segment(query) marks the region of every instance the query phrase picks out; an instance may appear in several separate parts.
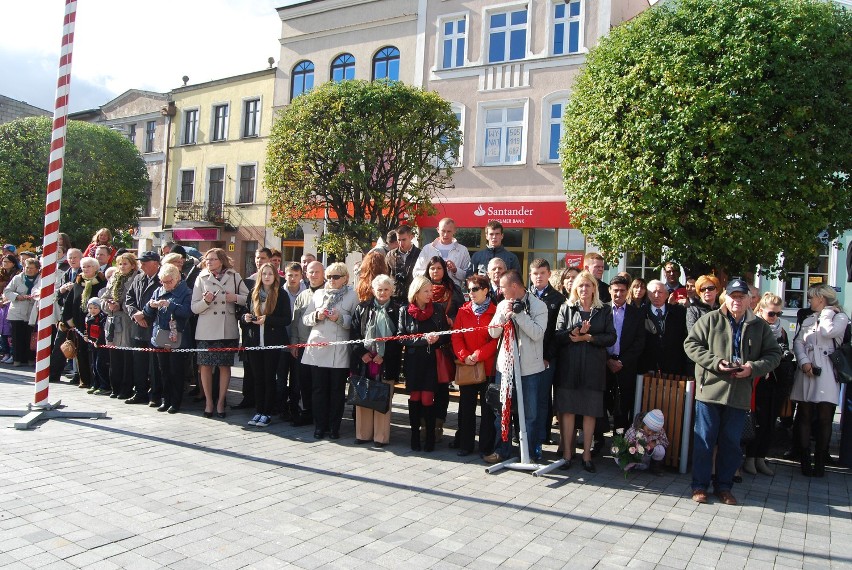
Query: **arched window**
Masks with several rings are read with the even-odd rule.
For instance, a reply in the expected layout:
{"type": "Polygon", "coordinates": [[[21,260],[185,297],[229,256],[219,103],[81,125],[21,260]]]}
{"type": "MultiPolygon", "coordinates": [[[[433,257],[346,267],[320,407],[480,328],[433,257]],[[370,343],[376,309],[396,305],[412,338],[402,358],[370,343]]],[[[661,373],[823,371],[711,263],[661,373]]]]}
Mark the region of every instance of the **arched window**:
{"type": "Polygon", "coordinates": [[[378,51],[373,58],[372,75],[373,80],[386,79],[394,81],[399,81],[399,67],[400,53],[398,49],[392,46],[386,46],[378,51]]]}
{"type": "Polygon", "coordinates": [[[355,58],[350,54],[346,53],[340,55],[333,60],[331,67],[331,80],[336,82],[346,80],[352,80],[355,76],[355,58]]]}
{"type": "Polygon", "coordinates": [[[291,76],[291,100],[305,92],[310,91],[314,85],[314,65],[311,61],[303,60],[294,66],[291,76]]]}

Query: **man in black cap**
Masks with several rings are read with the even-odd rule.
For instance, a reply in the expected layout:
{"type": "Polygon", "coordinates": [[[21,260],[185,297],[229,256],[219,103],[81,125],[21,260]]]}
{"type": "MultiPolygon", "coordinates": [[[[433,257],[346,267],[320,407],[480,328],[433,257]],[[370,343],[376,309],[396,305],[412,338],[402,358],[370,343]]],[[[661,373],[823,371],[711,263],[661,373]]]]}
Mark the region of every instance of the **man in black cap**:
{"type": "MultiPolygon", "coordinates": [[[[160,255],[153,251],[146,251],[139,258],[142,272],[135,277],[127,293],[125,301],[125,310],[131,318],[131,333],[134,347],[151,348],[151,341],[153,321],[146,318],[143,309],[150,300],[154,292],[160,285],[158,274],[160,267],[160,255]]],[[[132,380],[135,390],[134,396],[126,400],[126,404],[148,404],[154,407],[159,407],[162,399],[162,388],[157,367],[153,365],[152,353],[140,351],[133,351],[133,379],[122,379],[123,383],[120,393],[130,393],[130,387],[126,384],[132,380]]]]}

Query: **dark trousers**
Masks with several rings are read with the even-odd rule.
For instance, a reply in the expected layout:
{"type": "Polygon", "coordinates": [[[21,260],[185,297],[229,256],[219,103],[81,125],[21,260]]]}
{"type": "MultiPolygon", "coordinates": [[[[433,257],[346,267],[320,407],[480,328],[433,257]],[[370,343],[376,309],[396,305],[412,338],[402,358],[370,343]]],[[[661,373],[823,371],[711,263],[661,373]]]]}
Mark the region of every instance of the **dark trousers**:
{"type": "Polygon", "coordinates": [[[34,360],[34,355],[30,348],[30,344],[33,328],[25,321],[14,320],[10,322],[12,335],[11,336],[13,344],[12,348],[13,358],[13,362],[27,363],[34,360]]]}
{"type": "Polygon", "coordinates": [[[614,429],[628,429],[632,424],[634,415],[633,411],[636,387],[636,377],[635,370],[629,370],[625,367],[619,372],[614,374],[607,369],[607,384],[606,407],[613,414],[614,429]]]}
{"type": "Polygon", "coordinates": [[[109,349],[90,346],[90,352],[92,372],[92,382],[91,386],[100,390],[110,390],[110,384],[109,355],[109,349]]]}
{"type": "Polygon", "coordinates": [[[54,328],[55,337],[52,348],[50,360],[50,367],[49,382],[59,382],[66,365],[67,360],[61,350],[61,346],[67,338],[67,332],[62,331],[55,327],[54,328]]]}
{"type": "Polygon", "coordinates": [[[436,419],[444,421],[446,420],[450,399],[449,388],[449,383],[438,383],[434,396],[434,406],[436,419]]]}
{"type": "Polygon", "coordinates": [[[255,386],[256,381],[255,376],[255,371],[250,358],[245,358],[243,362],[243,368],[242,399],[241,404],[248,406],[254,406],[256,401],[255,386]]]}
{"type": "Polygon", "coordinates": [[[79,375],[79,385],[88,387],[92,386],[93,379],[91,365],[91,352],[94,348],[79,336],[78,338],[76,364],[77,366],[77,372],[79,375]]]}
{"type": "Polygon", "coordinates": [[[495,426],[495,416],[491,407],[486,404],[485,395],[489,382],[479,384],[460,386],[460,391],[458,413],[458,430],[456,436],[456,448],[470,452],[474,450],[476,431],[476,416],[477,400],[479,400],[481,417],[479,429],[479,452],[487,456],[493,453],[494,443],[496,439],[495,426]]]}
{"type": "Polygon", "coordinates": [[[111,384],[113,393],[125,399],[129,398],[132,394],[133,388],[133,352],[124,350],[113,349],[109,350],[110,376],[111,384]]]}
{"type": "MultiPolygon", "coordinates": [[[[159,367],[154,365],[153,353],[141,351],[132,351],[133,369],[133,380],[136,398],[147,399],[158,402],[162,400],[162,385],[160,377],[159,367]]],[[[134,339],[133,346],[138,347],[151,348],[149,340],[142,340],[134,339]]]]}
{"type": "MultiPolygon", "coordinates": [[[[169,351],[154,353],[161,383],[162,404],[179,409],[181,405],[184,389],[184,376],[186,353],[177,353],[169,351]]],[[[153,398],[152,401],[160,401],[153,398]]]]}
{"type": "Polygon", "coordinates": [[[257,413],[269,416],[275,412],[276,376],[281,354],[281,350],[257,350],[248,352],[248,360],[251,364],[254,378],[254,392],[255,404],[257,413]]]}
{"type": "Polygon", "coordinates": [[[762,378],[758,383],[755,389],[755,409],[753,417],[755,424],[755,437],[746,447],[746,457],[766,458],[773,440],[775,422],[778,416],[779,404],[776,396],[777,386],[774,376],[768,378],[762,378]]]}
{"type": "Polygon", "coordinates": [[[349,368],[331,368],[311,366],[313,390],[313,409],[314,423],[317,430],[328,431],[335,433],[339,432],[345,405],[345,389],[349,372],[349,368]]]}
{"type": "Polygon", "coordinates": [[[297,362],[288,350],[284,350],[280,352],[276,375],[276,396],[277,408],[282,412],[288,413],[290,417],[294,419],[300,415],[301,411],[299,404],[301,396],[299,386],[299,367],[297,362]]]}
{"type": "Polygon", "coordinates": [[[313,411],[313,378],[312,367],[301,362],[304,353],[304,349],[300,347],[297,361],[294,367],[297,373],[298,392],[301,397],[301,409],[303,415],[307,415],[312,417],[313,411]]]}

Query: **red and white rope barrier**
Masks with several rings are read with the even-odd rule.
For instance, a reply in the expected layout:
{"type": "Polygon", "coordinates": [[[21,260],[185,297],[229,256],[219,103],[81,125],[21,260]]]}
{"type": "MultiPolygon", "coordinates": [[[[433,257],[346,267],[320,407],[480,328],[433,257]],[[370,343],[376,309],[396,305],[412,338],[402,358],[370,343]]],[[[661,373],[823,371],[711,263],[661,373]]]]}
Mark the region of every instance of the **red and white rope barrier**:
{"type": "Polygon", "coordinates": [[[47,406],[48,398],[52,327],[55,295],[57,248],[61,202],[68,107],[70,89],[72,54],[77,0],[66,0],[63,26],[49,162],[47,192],[46,196],[42,258],[41,292],[38,307],[37,344],[34,406],[47,406]]]}

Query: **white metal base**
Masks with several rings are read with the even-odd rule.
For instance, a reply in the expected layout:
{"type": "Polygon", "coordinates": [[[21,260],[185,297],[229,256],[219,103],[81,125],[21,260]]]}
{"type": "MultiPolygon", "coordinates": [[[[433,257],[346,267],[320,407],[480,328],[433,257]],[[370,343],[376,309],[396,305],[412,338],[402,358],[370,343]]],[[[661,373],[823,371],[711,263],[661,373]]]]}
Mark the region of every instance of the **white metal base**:
{"type": "Polygon", "coordinates": [[[107,411],[95,412],[84,412],[64,411],[60,409],[62,407],[61,400],[51,404],[47,403],[39,405],[27,404],[27,410],[11,409],[0,409],[0,416],[17,416],[23,419],[14,423],[15,429],[23,430],[29,429],[36,423],[47,419],[80,418],[99,419],[107,417],[107,411]]]}

